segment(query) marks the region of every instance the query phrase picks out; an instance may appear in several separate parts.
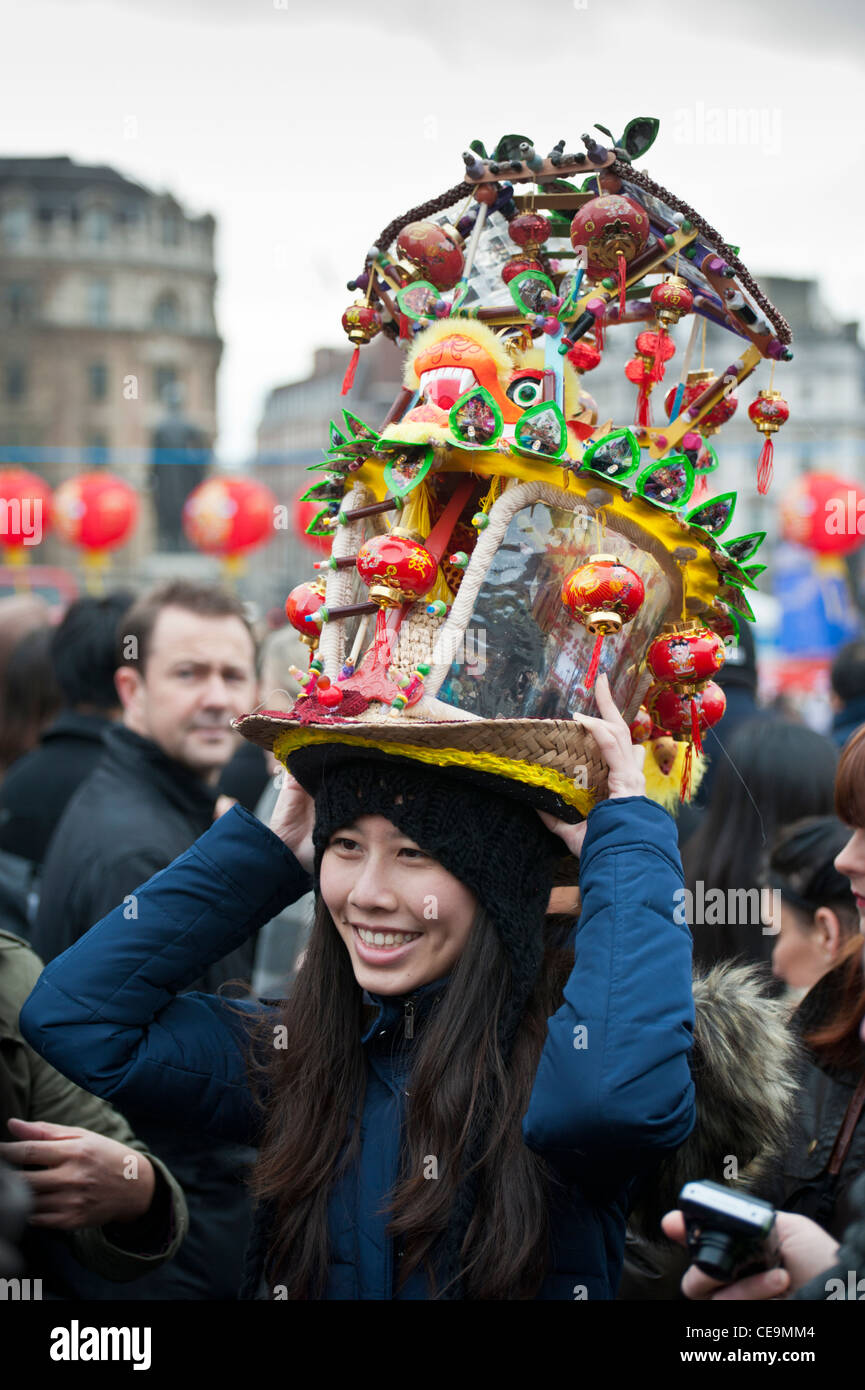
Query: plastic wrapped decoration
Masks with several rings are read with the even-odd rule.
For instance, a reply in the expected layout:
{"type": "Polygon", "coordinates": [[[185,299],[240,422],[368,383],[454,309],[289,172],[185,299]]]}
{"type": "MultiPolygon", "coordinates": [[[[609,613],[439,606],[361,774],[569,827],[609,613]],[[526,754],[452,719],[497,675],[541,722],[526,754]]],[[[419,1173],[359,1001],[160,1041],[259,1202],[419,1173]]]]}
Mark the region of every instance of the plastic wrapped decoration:
{"type": "MultiPolygon", "coordinates": [[[[348,409],[331,425],[329,447],[315,470],[343,479],[343,499],[317,522],[334,536],[322,606],[302,619],[320,634],[312,668],[294,709],[247,716],[240,729],[287,761],[332,746],[411,757],[488,773],[534,789],[537,802],[574,821],[603,793],[605,773],[593,741],[572,717],[595,706],[585,678],[595,658],[627,720],[634,718],[654,677],[645,662],[652,643],[668,624],[696,624],[720,633],[753,616],[747,597],[760,567],[751,564],[763,536],[734,534],[735,494],[726,492],[695,502],[695,480],[716,462],[707,440],[735,410],[734,391],[761,363],[789,359],[790,329],[728,245],[681,199],[636,170],[633,162],[650,144],[658,123],[641,118],[610,148],[584,137],[585,149],[569,153],[561,141],[544,157],[525,136],[505,136],[489,156],[478,141],[465,153],[466,178],[445,193],[395,218],[375,238],[355,282],[380,330],[406,347],[403,388],[383,421],[368,424],[348,409]],[[617,424],[603,413],[603,335],[642,322],[647,370],[671,381],[667,423],[617,424]],[[563,603],[565,582],[597,555],[634,576],[643,599],[597,640],[580,606],[563,603]],[[700,376],[689,369],[693,327],[702,318],[728,329],[730,348],[723,370],[700,376]],[[597,225],[581,214],[592,201],[609,197],[622,214],[597,225]],[[400,542],[392,555],[380,537],[400,542]]],[[[695,724],[690,696],[665,702],[661,733],[693,754],[695,724]]]]}

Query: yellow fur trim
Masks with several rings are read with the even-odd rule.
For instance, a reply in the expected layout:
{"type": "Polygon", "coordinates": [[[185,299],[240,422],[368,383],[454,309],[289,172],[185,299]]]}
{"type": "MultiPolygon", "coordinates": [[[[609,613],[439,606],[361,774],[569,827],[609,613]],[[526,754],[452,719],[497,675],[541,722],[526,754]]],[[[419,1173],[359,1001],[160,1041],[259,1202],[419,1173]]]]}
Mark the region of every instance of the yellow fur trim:
{"type": "Polygon", "coordinates": [[[416,336],[407,357],[404,370],[403,384],[412,391],[416,390],[418,383],[414,368],[414,362],[420,353],[431,345],[453,335],[458,334],[474,341],[488,354],[495,364],[500,383],[506,384],[517,365],[496,333],[486,325],[477,321],[455,318],[440,320],[426,328],[416,336]]]}
{"type": "Polygon", "coordinates": [[[287,758],[296,748],[312,743],[332,743],[375,748],[382,752],[440,766],[450,765],[463,766],[550,790],[585,816],[594,804],[594,794],[590,789],[580,788],[562,774],[535,764],[507,759],[493,754],[473,753],[447,748],[425,748],[334,731],[333,733],[306,728],[287,731],[276,738],[273,745],[274,756],[287,766],[287,758]]]}
{"type": "MultiPolygon", "coordinates": [[[[673,766],[669,774],[663,774],[654,756],[651,743],[647,744],[644,772],[646,783],[646,796],[676,816],[681,804],[680,795],[683,770],[686,751],[686,743],[682,742],[676,744],[676,753],[673,766]]],[[[705,772],[707,763],[705,757],[695,754],[692,759],[690,786],[691,798],[696,794],[705,772]]]]}
{"type": "Polygon", "coordinates": [[[402,443],[450,442],[452,438],[448,425],[444,425],[427,421],[405,421],[392,423],[381,435],[382,440],[390,440],[402,443]]]}

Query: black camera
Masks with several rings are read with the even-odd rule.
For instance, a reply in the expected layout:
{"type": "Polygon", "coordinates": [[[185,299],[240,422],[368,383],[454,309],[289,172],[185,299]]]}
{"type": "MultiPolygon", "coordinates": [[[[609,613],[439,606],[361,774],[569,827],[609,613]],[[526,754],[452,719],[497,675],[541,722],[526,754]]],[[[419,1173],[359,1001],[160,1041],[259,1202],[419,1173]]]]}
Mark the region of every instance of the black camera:
{"type": "Polygon", "coordinates": [[[770,1203],[747,1193],[743,1193],[711,1181],[697,1181],[685,1184],[679,1195],[679,1205],[685,1217],[688,1248],[693,1262],[702,1272],[724,1283],[777,1266],[780,1262],[774,1209],[770,1203]]]}

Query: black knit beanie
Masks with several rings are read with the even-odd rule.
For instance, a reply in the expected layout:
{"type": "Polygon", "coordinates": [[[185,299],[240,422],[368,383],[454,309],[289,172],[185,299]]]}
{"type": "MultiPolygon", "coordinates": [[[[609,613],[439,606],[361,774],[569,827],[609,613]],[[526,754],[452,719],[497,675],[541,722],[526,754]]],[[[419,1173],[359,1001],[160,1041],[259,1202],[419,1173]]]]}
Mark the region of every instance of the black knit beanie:
{"type": "Polygon", "coordinates": [[[561,841],[548,831],[534,809],[521,802],[453,778],[438,768],[428,768],[409,761],[359,760],[333,762],[323,772],[315,794],[314,869],[316,891],[322,855],[334,831],[352,824],[359,816],[379,814],[388,819],[472,891],[490,915],[511,964],[515,994],[521,996],[520,1013],[536,979],[542,956],[542,922],[553,881],[554,865],[562,850],[561,841]]]}

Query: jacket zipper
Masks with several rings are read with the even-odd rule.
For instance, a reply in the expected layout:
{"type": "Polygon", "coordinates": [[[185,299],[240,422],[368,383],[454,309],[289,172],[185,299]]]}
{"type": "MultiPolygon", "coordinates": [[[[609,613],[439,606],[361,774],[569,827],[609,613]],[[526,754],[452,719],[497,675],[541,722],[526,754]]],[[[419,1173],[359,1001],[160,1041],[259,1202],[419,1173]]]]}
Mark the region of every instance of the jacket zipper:
{"type": "Polygon", "coordinates": [[[412,1040],[414,1036],[414,1013],[415,1007],[413,998],[406,1001],[404,1008],[404,1035],[407,1040],[412,1040]]]}

